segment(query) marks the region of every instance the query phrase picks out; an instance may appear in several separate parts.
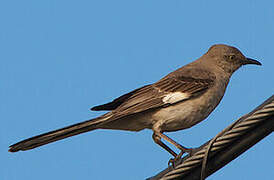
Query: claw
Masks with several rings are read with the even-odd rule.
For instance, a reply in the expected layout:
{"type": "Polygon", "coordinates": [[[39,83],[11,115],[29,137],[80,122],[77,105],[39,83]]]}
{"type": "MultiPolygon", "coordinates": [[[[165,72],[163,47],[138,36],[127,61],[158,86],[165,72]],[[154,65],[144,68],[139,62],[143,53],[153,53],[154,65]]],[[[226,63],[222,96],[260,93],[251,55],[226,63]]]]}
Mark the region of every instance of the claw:
{"type": "Polygon", "coordinates": [[[172,165],[173,168],[175,168],[175,166],[179,160],[180,160],[182,156],[185,152],[183,151],[181,151],[176,157],[172,158],[168,161],[168,166],[172,165]]]}
{"type": "Polygon", "coordinates": [[[170,166],[171,164],[172,168],[175,168],[175,158],[171,158],[168,162],[168,166],[170,166]]]}
{"type": "Polygon", "coordinates": [[[193,151],[194,150],[190,148],[186,150],[181,150],[181,151],[176,157],[172,158],[168,161],[168,166],[170,166],[171,165],[174,169],[177,162],[178,163],[179,159],[180,160],[184,153],[186,153],[190,155],[191,155],[193,151]]]}

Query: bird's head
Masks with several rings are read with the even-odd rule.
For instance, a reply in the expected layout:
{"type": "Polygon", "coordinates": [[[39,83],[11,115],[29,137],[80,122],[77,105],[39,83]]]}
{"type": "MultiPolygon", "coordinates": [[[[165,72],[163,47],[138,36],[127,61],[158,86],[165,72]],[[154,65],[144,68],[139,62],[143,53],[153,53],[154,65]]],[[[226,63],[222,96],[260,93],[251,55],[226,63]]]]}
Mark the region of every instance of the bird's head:
{"type": "Polygon", "coordinates": [[[232,74],[235,71],[240,67],[243,65],[250,64],[260,65],[262,64],[258,61],[250,58],[245,57],[237,48],[230,46],[222,44],[218,44],[210,47],[208,51],[205,55],[209,61],[212,61],[224,70],[224,71],[232,74]]]}

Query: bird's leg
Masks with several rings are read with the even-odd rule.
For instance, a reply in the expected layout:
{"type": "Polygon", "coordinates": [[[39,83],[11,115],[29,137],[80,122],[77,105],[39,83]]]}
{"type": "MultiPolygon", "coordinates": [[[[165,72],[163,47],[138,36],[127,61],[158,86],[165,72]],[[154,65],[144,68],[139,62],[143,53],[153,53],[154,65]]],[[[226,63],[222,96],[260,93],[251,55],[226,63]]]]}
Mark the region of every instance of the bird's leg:
{"type": "Polygon", "coordinates": [[[174,151],[161,141],[161,137],[157,134],[154,132],[152,136],[153,139],[155,143],[159,145],[175,157],[177,157],[177,155],[174,151]]]}
{"type": "Polygon", "coordinates": [[[191,148],[187,148],[181,145],[167,136],[160,132],[154,132],[153,137],[154,141],[158,144],[165,149],[175,157],[173,159],[172,157],[169,161],[169,165],[170,163],[174,166],[173,167],[175,166],[175,162],[180,159],[183,154],[186,153],[190,153],[191,155],[192,150],[191,148]],[[162,138],[169,142],[179,149],[182,151],[178,154],[178,155],[166,145],[161,141],[161,137],[162,138]]]}
{"type": "Polygon", "coordinates": [[[158,134],[157,132],[157,135],[169,142],[182,151],[182,152],[191,153],[192,149],[191,148],[187,148],[181,145],[167,136],[168,135],[164,135],[164,134],[159,132],[158,134]]]}

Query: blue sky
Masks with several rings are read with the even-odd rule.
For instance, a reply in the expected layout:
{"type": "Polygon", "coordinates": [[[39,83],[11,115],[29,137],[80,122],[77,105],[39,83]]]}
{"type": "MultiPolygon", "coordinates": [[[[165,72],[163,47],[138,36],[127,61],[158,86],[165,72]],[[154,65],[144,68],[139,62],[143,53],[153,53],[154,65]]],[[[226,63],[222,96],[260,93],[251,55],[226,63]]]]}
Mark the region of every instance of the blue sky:
{"type": "MultiPolygon", "coordinates": [[[[120,95],[136,88],[156,81],[168,73],[200,57],[214,43],[224,43],[238,47],[246,56],[260,60],[264,66],[246,66],[237,71],[232,78],[224,98],[217,108],[205,121],[190,129],[168,134],[187,147],[195,147],[202,144],[241,116],[249,112],[273,94],[274,87],[273,78],[273,70],[274,14],[272,1],[225,1],[141,0],[135,1],[127,0],[75,1],[67,0],[27,1],[12,0],[0,2],[0,100],[0,115],[1,119],[0,134],[0,172],[2,180],[30,179],[28,180],[45,179],[126,179],[135,180],[150,177],[167,167],[167,162],[171,156],[155,144],[151,138],[152,132],[147,130],[136,133],[122,131],[100,130],[81,135],[41,147],[30,151],[15,153],[8,153],[8,146],[20,140],[98,116],[102,113],[88,111],[90,107],[110,101],[120,95]]],[[[273,144],[274,138],[273,133],[225,167],[207,179],[221,179],[225,180],[236,179],[272,179],[274,175],[273,166],[273,144]]]]}

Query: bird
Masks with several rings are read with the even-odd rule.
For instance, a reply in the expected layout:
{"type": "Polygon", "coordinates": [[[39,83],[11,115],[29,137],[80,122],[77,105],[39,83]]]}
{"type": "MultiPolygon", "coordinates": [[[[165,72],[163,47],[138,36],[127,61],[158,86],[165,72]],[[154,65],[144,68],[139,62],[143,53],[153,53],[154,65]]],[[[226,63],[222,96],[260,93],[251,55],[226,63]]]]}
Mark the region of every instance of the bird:
{"type": "Polygon", "coordinates": [[[9,152],[25,151],[72,136],[98,129],[110,129],[132,131],[136,132],[145,129],[151,129],[153,132],[152,138],[154,142],[166,150],[174,157],[173,160],[178,160],[185,153],[191,153],[192,149],[183,146],[166,135],[166,132],[170,132],[177,131],[189,128],[193,126],[207,118],[220,102],[223,97],[231,77],[234,72],[242,66],[247,64],[262,65],[259,61],[244,56],[242,52],[235,47],[223,44],[215,44],[208,49],[208,51],[196,60],[170,73],[155,83],[143,86],[119,97],[108,103],[90,108],[94,111],[109,111],[98,117],[82,122],[59,129],[35,136],[24,140],[9,146],[9,152]],[[162,141],[162,138],[180,150],[178,154],[162,141]]]}

